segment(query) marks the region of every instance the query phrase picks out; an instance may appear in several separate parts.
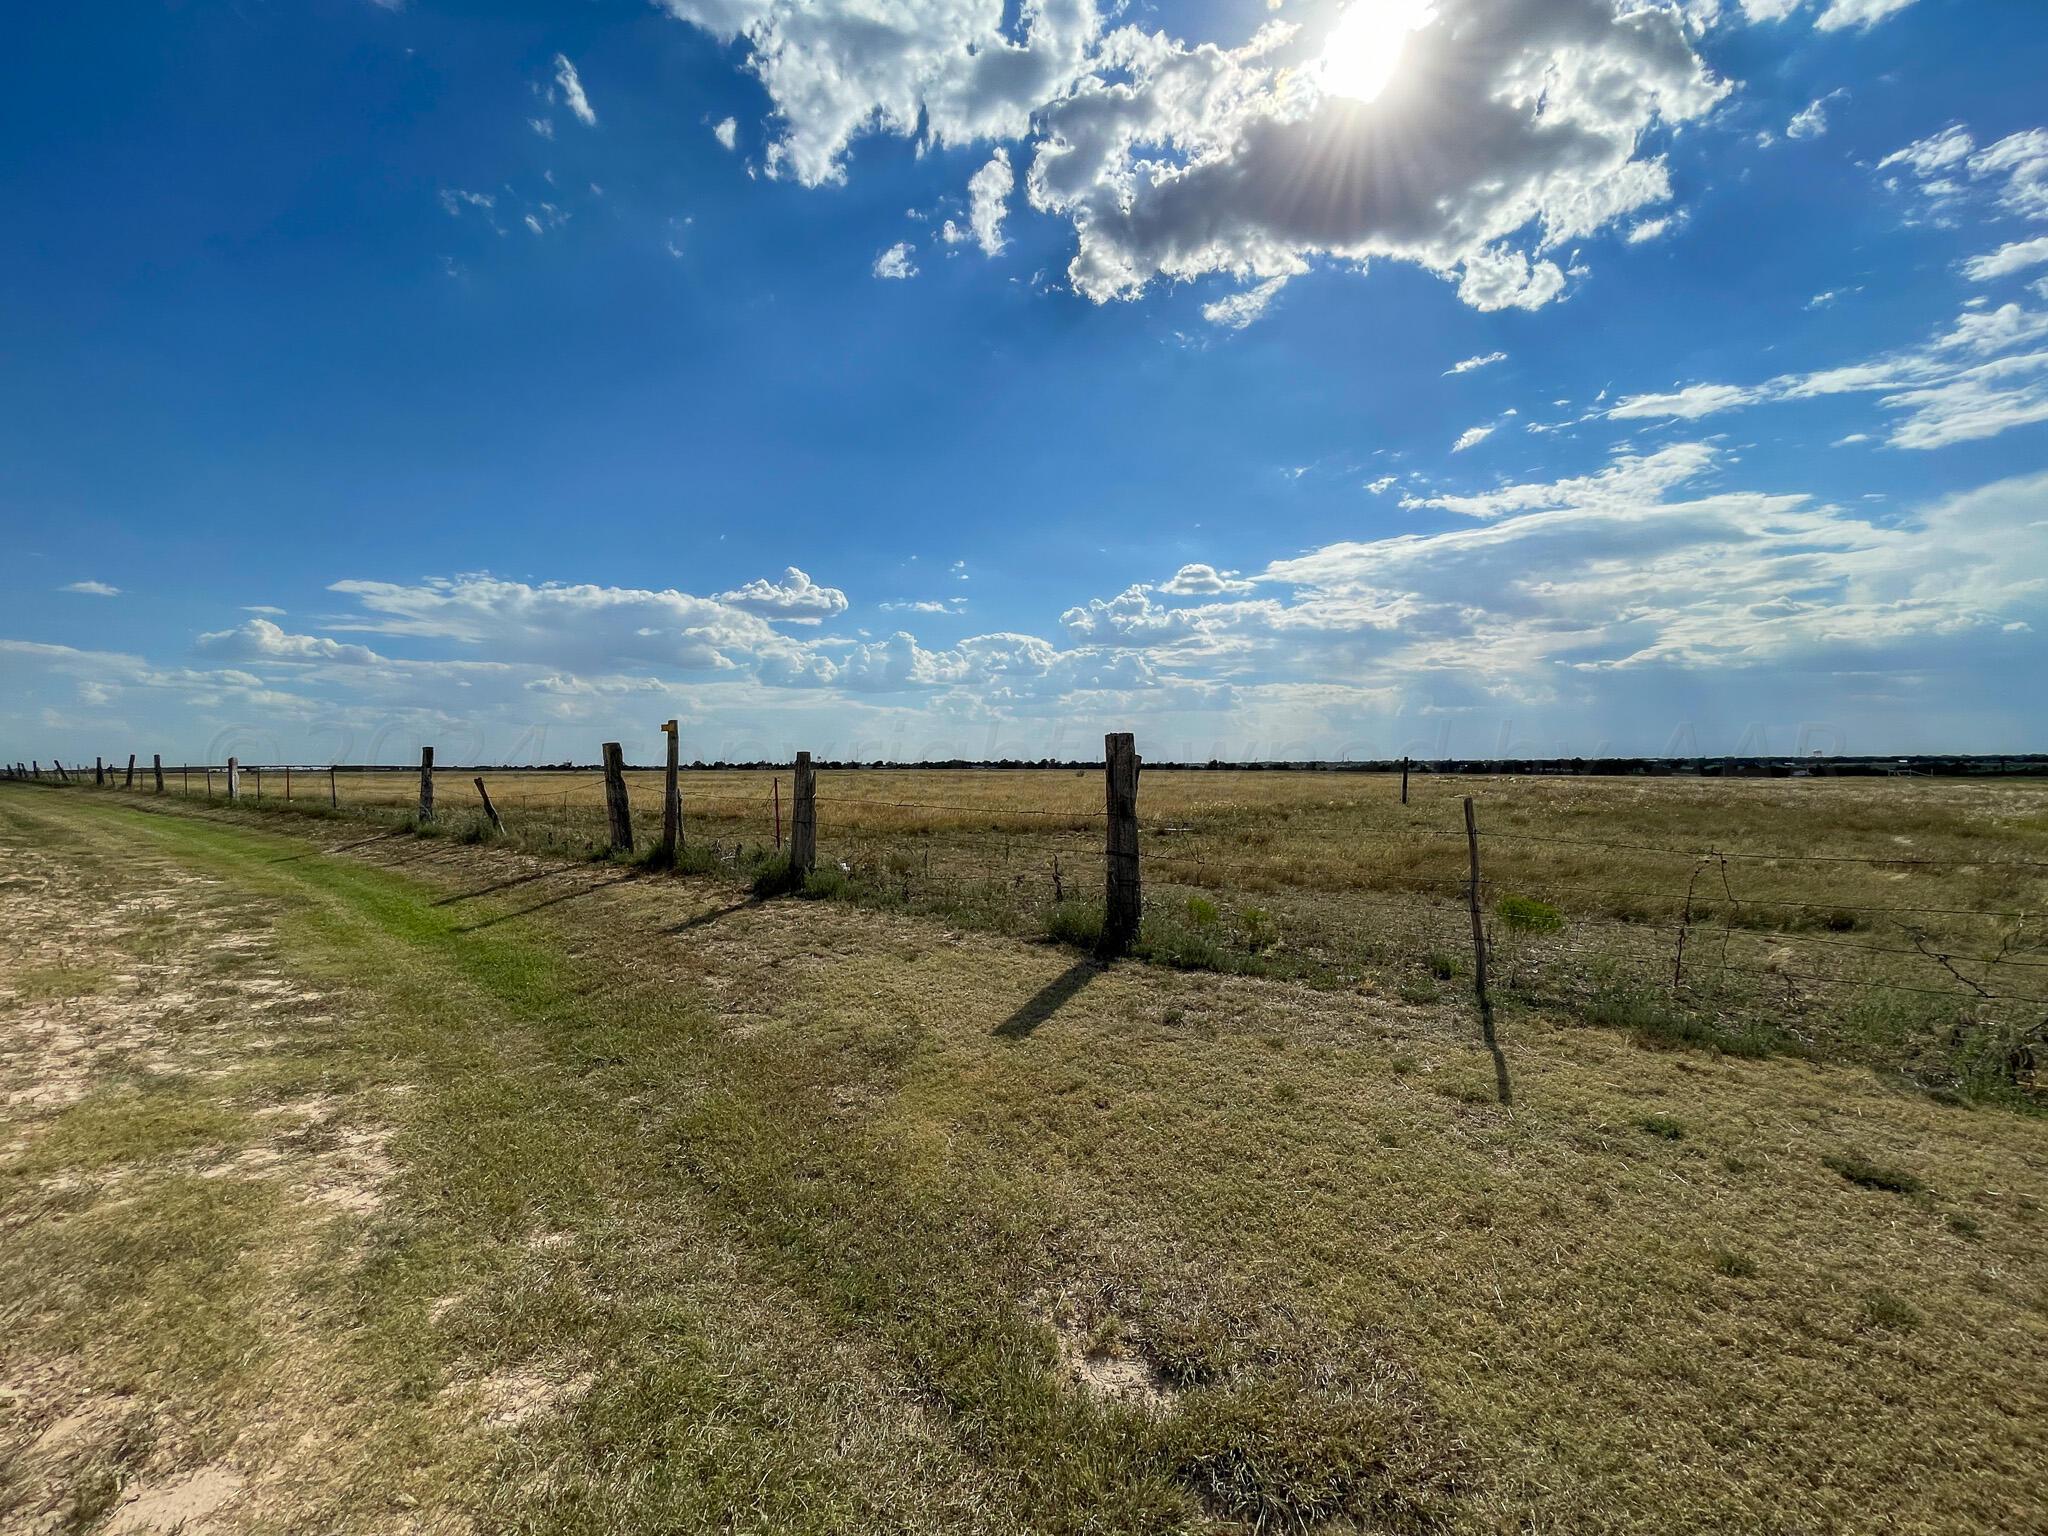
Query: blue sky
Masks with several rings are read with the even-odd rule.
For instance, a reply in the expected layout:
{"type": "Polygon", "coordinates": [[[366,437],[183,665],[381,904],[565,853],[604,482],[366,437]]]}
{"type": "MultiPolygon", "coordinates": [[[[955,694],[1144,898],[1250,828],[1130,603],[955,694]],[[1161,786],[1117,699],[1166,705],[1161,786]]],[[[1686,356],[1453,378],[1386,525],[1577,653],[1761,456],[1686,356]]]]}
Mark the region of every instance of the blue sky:
{"type": "Polygon", "coordinates": [[[129,6],[117,28],[69,6],[19,17],[0,102],[8,239],[0,242],[0,750],[10,760],[120,753],[394,761],[431,741],[449,758],[587,761],[606,738],[651,759],[661,719],[684,719],[688,755],[1086,755],[1106,728],[1135,728],[1149,757],[2042,748],[2035,698],[2048,580],[2048,11],[1963,0],[1309,0],[1097,9],[1087,1],[599,0],[526,4],[244,3],[129,6]]]}

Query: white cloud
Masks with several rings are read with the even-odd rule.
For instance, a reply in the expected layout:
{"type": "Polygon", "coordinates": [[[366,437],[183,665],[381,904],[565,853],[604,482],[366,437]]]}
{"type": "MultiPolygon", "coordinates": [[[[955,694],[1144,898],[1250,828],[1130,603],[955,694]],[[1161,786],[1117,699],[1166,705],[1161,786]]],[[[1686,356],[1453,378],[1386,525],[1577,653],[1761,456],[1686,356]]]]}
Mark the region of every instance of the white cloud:
{"type": "Polygon", "coordinates": [[[1285,284],[1286,278],[1275,277],[1250,288],[1226,296],[1201,307],[1203,316],[1209,323],[1232,329],[1244,329],[1260,318],[1285,284]]]}
{"type": "Polygon", "coordinates": [[[960,611],[967,599],[957,597],[943,600],[902,600],[881,602],[876,606],[882,611],[893,612],[897,611],[930,614],[952,614],[960,611]]]}
{"type": "Polygon", "coordinates": [[[536,117],[528,119],[528,125],[536,135],[546,140],[553,140],[555,133],[554,124],[550,119],[536,117]]]}
{"type": "Polygon", "coordinates": [[[577,71],[566,55],[556,54],[554,62],[556,83],[569,110],[585,127],[594,127],[597,123],[597,116],[589,101],[577,71]]]}
{"type": "Polygon", "coordinates": [[[1487,354],[1471,356],[1456,363],[1444,372],[1444,376],[1452,376],[1467,373],[1506,360],[1508,354],[1504,351],[1495,351],[1487,354]]]}
{"type": "Polygon", "coordinates": [[[1964,308],[1951,328],[1923,345],[1851,365],[1802,374],[1784,374],[1758,385],[1696,384],[1676,392],[1625,397],[1603,413],[1614,419],[1694,419],[1763,402],[1813,399],[1855,393],[1877,394],[1879,408],[1902,414],[1887,440],[1892,447],[1925,450],[1992,436],[2048,417],[2048,351],[2013,351],[2048,336],[2048,310],[2030,311],[2010,302],[1997,308],[1964,308]]]}
{"type": "Polygon", "coordinates": [[[936,146],[1023,141],[1030,203],[1071,222],[1077,245],[1067,276],[1075,291],[1097,302],[1136,296],[1156,281],[1224,273],[1258,284],[1302,272],[1313,258],[1408,260],[1455,281],[1465,302],[1484,309],[1541,307],[1564,291],[1565,272],[1543,254],[1671,195],[1664,161],[1637,153],[1652,127],[1700,120],[1728,91],[1695,53],[1684,19],[1672,8],[1574,0],[1502,8],[1493,0],[1441,0],[1403,40],[1398,70],[1376,101],[1341,95],[1317,57],[1329,33],[1272,21],[1241,47],[1189,42],[1131,24],[1106,29],[1094,0],[1042,0],[1022,10],[1020,38],[1005,27],[1002,7],[961,0],[878,8],[861,0],[661,0],[671,15],[743,44],[776,114],[766,169],[810,185],[844,180],[847,148],[863,133],[915,135],[936,146]]]}
{"type": "Polygon", "coordinates": [[[107,583],[95,580],[82,580],[67,584],[58,590],[68,593],[106,597],[114,597],[120,595],[120,589],[107,583]]]}
{"type": "Polygon", "coordinates": [[[1459,436],[1452,446],[1452,453],[1463,452],[1477,445],[1491,435],[1496,430],[1492,424],[1471,426],[1459,436]]]}
{"type": "Polygon", "coordinates": [[[908,242],[898,242],[878,255],[873,266],[873,274],[876,278],[903,280],[915,277],[919,272],[914,262],[912,248],[908,242]]]}
{"type": "Polygon", "coordinates": [[[1488,521],[1509,514],[1565,507],[1604,508],[1654,502],[1671,487],[1697,479],[1716,462],[1715,449],[1704,443],[1678,443],[1647,454],[1623,454],[1597,473],[1544,483],[1515,484],[1473,495],[1443,495],[1404,498],[1402,505],[1406,509],[1432,508],[1488,521]]]}
{"type": "Polygon", "coordinates": [[[1188,596],[1250,591],[1254,583],[1241,579],[1235,571],[1220,571],[1208,564],[1184,564],[1173,577],[1159,586],[1158,591],[1173,595],[1188,596]]]}
{"type": "MultiPolygon", "coordinates": [[[[1825,5],[1816,22],[1817,29],[1828,31],[1851,27],[1868,28],[1911,5],[1914,0],[1824,0],[1825,5]]],[[[1745,18],[1753,22],[1780,21],[1804,7],[1810,0],[1740,0],[1745,18]]]]}
{"type": "Polygon", "coordinates": [[[493,195],[444,187],[438,194],[442,205],[451,217],[458,217],[465,206],[487,211],[494,207],[495,200],[493,195]]]}
{"type": "Polygon", "coordinates": [[[728,151],[735,150],[737,142],[737,123],[734,117],[728,116],[717,123],[712,130],[715,138],[728,151]]]}
{"type": "Polygon", "coordinates": [[[255,618],[228,630],[200,634],[195,644],[200,651],[246,662],[322,662],[361,666],[382,664],[385,660],[367,647],[337,642],[328,638],[288,633],[269,619],[255,618]]]}
{"type": "Polygon", "coordinates": [[[786,569],[781,583],[758,579],[738,589],[718,594],[718,600],[749,612],[789,622],[815,624],[846,611],[849,601],[841,589],[817,585],[803,570],[791,566],[786,569]]]}
{"type": "Polygon", "coordinates": [[[1643,244],[1658,239],[1674,227],[1674,220],[1669,217],[1657,217],[1638,222],[1630,227],[1625,238],[1629,244],[1643,244]]]}
{"type": "Polygon", "coordinates": [[[1995,251],[1968,260],[1964,265],[1964,272],[1972,281],[1987,282],[2048,262],[2048,236],[2030,240],[2007,243],[1995,251]]]}
{"type": "Polygon", "coordinates": [[[1381,476],[1366,484],[1365,488],[1374,495],[1383,495],[1397,483],[1397,477],[1389,474],[1381,476]]]}
{"type": "Polygon", "coordinates": [[[1827,133],[1826,98],[1816,99],[1789,120],[1785,130],[1786,137],[1795,140],[1819,137],[1827,133]]]}
{"type": "Polygon", "coordinates": [[[1879,161],[1879,169],[1900,167],[1920,179],[1921,191],[1938,206],[1954,203],[1975,183],[1985,184],[1997,206],[2010,214],[2037,219],[2048,218],[2048,129],[2035,128],[2011,134],[1980,150],[1966,127],[1954,125],[1911,144],[1879,161]]]}
{"type": "Polygon", "coordinates": [[[1007,202],[1014,185],[1014,177],[1006,150],[998,148],[992,158],[976,172],[969,182],[970,208],[969,218],[975,237],[984,253],[993,257],[1003,249],[1005,242],[1002,229],[1007,210],[1007,202]]]}
{"type": "Polygon", "coordinates": [[[1673,392],[1644,394],[1622,398],[1605,413],[1617,419],[1652,418],[1674,418],[1688,421],[1750,403],[1758,397],[1757,392],[1743,387],[1717,384],[1694,384],[1673,392]]]}

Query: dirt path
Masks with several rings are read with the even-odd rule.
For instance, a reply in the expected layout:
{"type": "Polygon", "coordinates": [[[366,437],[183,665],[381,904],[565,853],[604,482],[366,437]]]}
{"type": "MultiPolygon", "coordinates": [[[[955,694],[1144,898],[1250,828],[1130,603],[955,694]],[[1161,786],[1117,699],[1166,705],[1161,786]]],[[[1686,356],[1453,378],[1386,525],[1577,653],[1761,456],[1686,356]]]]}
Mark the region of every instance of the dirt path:
{"type": "MultiPolygon", "coordinates": [[[[345,1026],[330,995],[289,975],[280,958],[274,907],[164,856],[106,843],[87,826],[0,824],[0,1117],[11,1174],[0,1210],[0,1241],[21,1242],[66,1229],[87,1234],[93,1248],[162,1236],[144,1214],[169,1185],[213,1185],[230,1194],[203,1203],[261,1212],[270,1250],[233,1290],[262,1325],[263,1377],[297,1369],[290,1273],[330,1238],[329,1226],[376,1210],[389,1174],[388,1129],[369,1095],[263,1092],[264,1063],[292,1054],[304,1038],[345,1026]]],[[[211,1530],[287,1473],[275,1454],[282,1438],[316,1434],[303,1394],[269,1394],[261,1422],[241,1424],[171,1388],[176,1362],[137,1360],[91,1328],[53,1327],[49,1298],[15,1293],[0,1316],[0,1530],[13,1535],[89,1528],[126,1532],[211,1530]]],[[[43,1273],[54,1282],[93,1283],[59,1261],[43,1273]]]]}

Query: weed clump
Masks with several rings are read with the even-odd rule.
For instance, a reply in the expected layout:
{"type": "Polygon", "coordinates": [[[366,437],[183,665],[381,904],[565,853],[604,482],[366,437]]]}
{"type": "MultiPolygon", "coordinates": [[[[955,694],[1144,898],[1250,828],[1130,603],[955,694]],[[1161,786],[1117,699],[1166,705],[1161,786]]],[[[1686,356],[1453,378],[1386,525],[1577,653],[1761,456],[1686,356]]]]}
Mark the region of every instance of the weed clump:
{"type": "Polygon", "coordinates": [[[1513,931],[1525,933],[1552,933],[1560,931],[1566,926],[1566,917],[1557,908],[1537,899],[1508,893],[1500,897],[1496,905],[1496,912],[1504,926],[1513,931]]]}
{"type": "Polygon", "coordinates": [[[1638,1123],[1641,1129],[1654,1136],[1673,1141],[1684,1139],[1686,1132],[1682,1123],[1673,1117],[1660,1114],[1654,1114],[1643,1117],[1638,1123]]]}
{"type": "Polygon", "coordinates": [[[1717,1272],[1730,1278],[1747,1279],[1756,1277],[1760,1270],[1754,1260],[1743,1254],[1730,1249],[1720,1248],[1714,1252],[1714,1266],[1717,1272]]]}
{"type": "Polygon", "coordinates": [[[1062,900],[1047,909],[1044,918],[1044,929],[1047,937],[1059,943],[1091,951],[1099,944],[1104,922],[1104,912],[1098,904],[1076,900],[1062,900]]]}

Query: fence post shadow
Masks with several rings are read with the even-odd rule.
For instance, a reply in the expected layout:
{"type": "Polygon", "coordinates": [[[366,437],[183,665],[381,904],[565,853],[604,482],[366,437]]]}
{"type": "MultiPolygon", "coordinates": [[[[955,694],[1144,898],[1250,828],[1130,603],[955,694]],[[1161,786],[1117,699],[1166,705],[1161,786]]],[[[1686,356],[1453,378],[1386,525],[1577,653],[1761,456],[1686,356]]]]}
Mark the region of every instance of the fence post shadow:
{"type": "Polygon", "coordinates": [[[1029,1035],[1106,969],[1103,965],[1091,959],[1077,961],[1030,997],[991,1032],[994,1036],[1007,1039],[1020,1039],[1029,1035]]]}

